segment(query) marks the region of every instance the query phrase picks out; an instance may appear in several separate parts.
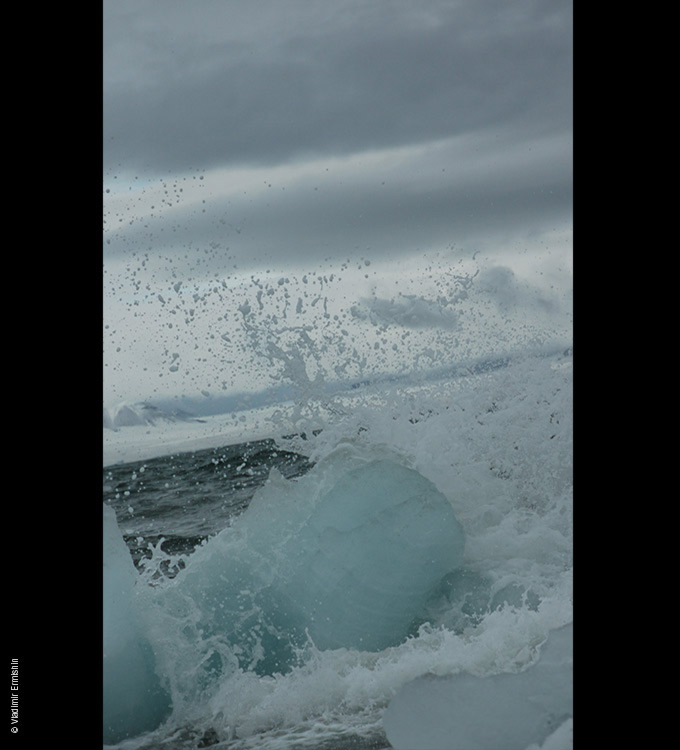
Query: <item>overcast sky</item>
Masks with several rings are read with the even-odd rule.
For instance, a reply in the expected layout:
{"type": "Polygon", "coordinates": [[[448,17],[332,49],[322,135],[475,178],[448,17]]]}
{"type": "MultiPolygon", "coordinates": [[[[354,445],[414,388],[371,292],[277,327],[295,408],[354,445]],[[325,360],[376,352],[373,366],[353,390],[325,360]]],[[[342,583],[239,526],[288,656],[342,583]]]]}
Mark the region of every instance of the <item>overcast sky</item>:
{"type": "Polygon", "coordinates": [[[122,327],[132,328],[130,296],[158,285],[264,272],[302,274],[319,266],[370,260],[373,268],[412,269],[418,256],[447,250],[469,258],[480,252],[523,259],[525,269],[549,256],[551,265],[569,265],[571,221],[572,113],[572,2],[568,0],[155,0],[104,0],[104,71],[105,263],[109,330],[117,326],[117,338],[108,338],[110,372],[114,370],[113,343],[123,363],[122,327]]]}

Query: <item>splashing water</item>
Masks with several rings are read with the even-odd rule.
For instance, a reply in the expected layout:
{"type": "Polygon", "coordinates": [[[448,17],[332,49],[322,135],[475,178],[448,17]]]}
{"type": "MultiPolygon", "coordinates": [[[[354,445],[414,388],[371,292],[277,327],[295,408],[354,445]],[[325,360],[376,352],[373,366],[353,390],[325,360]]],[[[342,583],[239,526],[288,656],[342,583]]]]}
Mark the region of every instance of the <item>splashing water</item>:
{"type": "MultiPolygon", "coordinates": [[[[264,419],[279,448],[305,455],[316,467],[303,477],[284,478],[275,471],[255,493],[247,510],[208,538],[195,552],[165,553],[158,544],[134,584],[135,613],[154,657],[153,671],[173,710],[149,731],[120,742],[126,748],[216,746],[233,750],[291,748],[387,748],[382,714],[401,687],[423,675],[482,677],[521,672],[535,663],[550,632],[572,622],[572,366],[568,318],[556,299],[529,286],[506,267],[466,268],[445,264],[402,283],[399,293],[378,275],[350,297],[339,299],[330,274],[287,276],[282,282],[258,280],[238,289],[230,307],[238,325],[225,336],[246,350],[253,375],[274,388],[290,388],[264,419]],[[448,560],[408,603],[406,624],[374,553],[381,545],[365,518],[356,536],[340,543],[338,525],[349,517],[339,497],[358,498],[358,487],[372,488],[367,495],[394,496],[396,489],[379,490],[384,477],[403,487],[412,471],[445,505],[466,536],[461,560],[448,560]],[[354,625],[348,620],[338,640],[322,622],[339,618],[344,599],[320,593],[350,589],[353,616],[371,599],[380,637],[365,645],[345,636],[354,625]],[[342,492],[333,490],[352,470],[388,456],[391,461],[342,492]],[[373,575],[357,582],[358,568],[345,567],[341,560],[362,564],[373,575]],[[312,509],[325,497],[324,523],[313,521],[312,509]],[[375,593],[359,598],[360,586],[371,583],[375,593]],[[388,623],[398,620],[398,633],[387,638],[388,623]],[[292,602],[303,604],[296,614],[284,617],[292,602]],[[179,572],[173,579],[164,574],[170,562],[179,572]],[[331,584],[333,570],[349,577],[331,584]]],[[[423,572],[423,560],[394,550],[389,554],[400,577],[423,572]]],[[[445,533],[449,552],[456,550],[456,534],[445,533]]],[[[393,540],[398,532],[386,522],[381,529],[393,540]]],[[[440,520],[430,524],[433,531],[447,528],[440,520]]]]}

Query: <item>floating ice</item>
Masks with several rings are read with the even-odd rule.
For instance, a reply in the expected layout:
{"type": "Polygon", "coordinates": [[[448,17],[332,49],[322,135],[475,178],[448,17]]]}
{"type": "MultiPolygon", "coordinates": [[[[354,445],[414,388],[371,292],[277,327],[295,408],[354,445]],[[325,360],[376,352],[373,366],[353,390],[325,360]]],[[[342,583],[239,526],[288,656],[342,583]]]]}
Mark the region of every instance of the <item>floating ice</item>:
{"type": "Polygon", "coordinates": [[[104,505],[103,548],[103,726],[104,743],[111,744],[156,727],[169,712],[169,698],[162,689],[154,668],[154,657],[135,606],[135,587],[138,577],[128,549],[118,528],[114,510],[104,505]]]}
{"type": "Polygon", "coordinates": [[[449,501],[426,477],[390,458],[366,459],[340,451],[321,462],[297,482],[288,482],[275,472],[236,523],[196,552],[165,594],[184,610],[193,610],[194,631],[211,650],[200,657],[212,670],[223,671],[226,660],[262,675],[287,671],[294,663],[296,649],[312,642],[317,649],[349,648],[373,652],[398,644],[408,636],[410,625],[421,612],[429,595],[443,576],[461,564],[464,538],[449,501]]]}
{"type": "Polygon", "coordinates": [[[552,632],[543,648],[538,663],[522,672],[481,677],[464,674],[444,678],[431,676],[422,677],[404,685],[389,704],[383,718],[387,739],[396,750],[519,750],[545,743],[544,747],[567,747],[571,726],[570,721],[573,711],[573,625],[568,625],[552,632]]]}

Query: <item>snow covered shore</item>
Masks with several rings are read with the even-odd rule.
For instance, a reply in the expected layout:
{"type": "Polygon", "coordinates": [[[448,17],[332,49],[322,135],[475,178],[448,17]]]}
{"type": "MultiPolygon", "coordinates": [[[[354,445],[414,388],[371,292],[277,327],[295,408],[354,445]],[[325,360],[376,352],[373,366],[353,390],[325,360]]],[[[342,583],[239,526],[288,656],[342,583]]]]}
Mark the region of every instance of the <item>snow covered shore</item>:
{"type": "Polygon", "coordinates": [[[277,410],[281,410],[281,404],[274,407],[263,407],[236,414],[222,414],[196,418],[176,419],[158,419],[151,423],[126,424],[122,426],[106,425],[103,431],[103,465],[108,466],[117,463],[125,463],[193,450],[199,450],[242,442],[278,436],[273,423],[267,419],[277,410]]]}

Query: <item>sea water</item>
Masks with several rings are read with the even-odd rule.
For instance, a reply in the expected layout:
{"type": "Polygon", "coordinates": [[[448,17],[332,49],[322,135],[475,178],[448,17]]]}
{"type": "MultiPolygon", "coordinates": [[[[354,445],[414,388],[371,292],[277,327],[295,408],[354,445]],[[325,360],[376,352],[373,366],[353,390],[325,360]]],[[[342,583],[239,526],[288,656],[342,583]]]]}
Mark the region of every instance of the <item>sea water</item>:
{"type": "Polygon", "coordinates": [[[103,471],[107,531],[116,590],[104,594],[114,605],[113,629],[124,642],[118,663],[139,665],[135,703],[144,707],[106,739],[121,750],[216,748],[235,750],[385,750],[424,750],[425,742],[441,743],[441,729],[457,743],[440,750],[475,748],[475,730],[489,725],[494,705],[539,706],[538,714],[527,708],[524,721],[500,720],[500,737],[512,737],[523,750],[566,750],[571,747],[570,642],[564,641],[555,663],[553,644],[573,623],[572,362],[568,324],[552,332],[557,308],[533,296],[528,324],[517,287],[509,297],[506,275],[487,273],[472,277],[439,277],[451,287],[444,296],[403,295],[389,304],[377,299],[333,315],[331,304],[308,305],[319,317],[304,326],[285,319],[292,288],[274,316],[263,305],[277,297],[257,288],[251,303],[238,306],[247,344],[294,393],[264,412],[209,416],[160,426],[136,422],[139,410],[127,410],[119,427],[111,417],[104,435],[113,457],[103,471]],[[416,710],[435,684],[435,696],[428,704],[444,709],[462,690],[470,708],[452,731],[441,718],[416,710]],[[369,374],[362,351],[383,354],[389,375],[369,374]],[[408,723],[418,740],[393,723],[394,713],[406,716],[415,708],[417,718],[408,723]],[[350,387],[332,389],[332,374],[355,375],[350,387]],[[508,701],[489,698],[498,687],[508,701]],[[356,321],[354,342],[347,334],[356,321]]]}
{"type": "MultiPolygon", "coordinates": [[[[278,441],[239,445],[109,467],[104,470],[105,502],[114,508],[138,572],[136,616],[143,621],[144,640],[155,656],[156,688],[169,694],[170,711],[158,711],[158,726],[119,742],[125,748],[216,746],[226,748],[389,748],[383,717],[392,699],[406,684],[425,675],[520,675],[536,663],[549,633],[572,622],[571,387],[571,351],[546,356],[523,357],[487,372],[383,391],[348,408],[343,419],[331,421],[314,437],[289,436],[278,441]],[[213,620],[177,584],[208,571],[203,560],[222,544],[222,571],[229,571],[229,553],[242,563],[253,550],[244,543],[238,521],[251,508],[274,519],[268,533],[274,535],[310,496],[299,488],[317,465],[323,467],[339,453],[349,456],[347,467],[372,456],[390,455],[393,463],[377,468],[371,479],[395,466],[415,473],[445,499],[466,537],[461,561],[447,561],[424,597],[410,604],[409,623],[387,643],[324,642],[322,627],[305,639],[305,617],[295,622],[299,638],[287,643],[286,662],[258,670],[254,651],[263,641],[248,643],[248,635],[268,625],[264,603],[249,595],[234,606],[250,605],[254,619],[244,620],[239,638],[221,640],[218,613],[213,620]]],[[[306,556],[296,563],[292,598],[299,599],[305,587],[304,564],[309,565],[310,586],[319,564],[306,556]]],[[[271,578],[276,569],[269,565],[258,583],[250,571],[242,572],[239,585],[272,594],[271,578]]],[[[325,582],[328,600],[320,603],[307,626],[333,607],[333,585],[339,594],[345,584],[325,582]]],[[[376,571],[375,614],[380,614],[383,579],[376,571]]],[[[386,609],[397,606],[391,588],[383,593],[386,609]]],[[[214,561],[208,579],[219,579],[220,564],[214,561]]],[[[377,542],[369,534],[357,547],[377,542]]]]}

